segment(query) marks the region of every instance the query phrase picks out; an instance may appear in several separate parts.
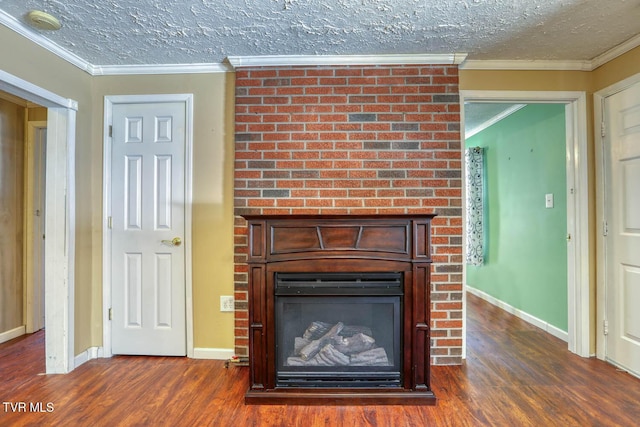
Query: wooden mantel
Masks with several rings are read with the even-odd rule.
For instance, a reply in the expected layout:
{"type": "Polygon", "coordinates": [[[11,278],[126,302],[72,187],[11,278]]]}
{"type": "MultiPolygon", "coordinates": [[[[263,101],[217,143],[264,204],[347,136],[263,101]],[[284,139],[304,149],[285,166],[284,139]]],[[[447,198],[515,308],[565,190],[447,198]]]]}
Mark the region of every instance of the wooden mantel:
{"type": "Polygon", "coordinates": [[[245,397],[245,403],[277,404],[435,404],[435,397],[430,387],[430,224],[433,214],[409,215],[339,215],[317,216],[303,215],[271,216],[247,216],[249,239],[249,339],[250,387],[245,397]],[[402,386],[368,388],[280,387],[276,385],[276,357],[274,293],[274,274],[284,272],[314,272],[318,273],[337,272],[402,272],[404,279],[401,328],[402,346],[402,386]]]}

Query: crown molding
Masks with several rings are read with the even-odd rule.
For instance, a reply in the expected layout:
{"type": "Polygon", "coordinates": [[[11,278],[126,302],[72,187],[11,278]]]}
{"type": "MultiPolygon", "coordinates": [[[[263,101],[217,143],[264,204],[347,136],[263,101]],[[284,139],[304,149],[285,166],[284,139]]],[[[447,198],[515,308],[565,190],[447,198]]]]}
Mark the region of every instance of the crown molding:
{"type": "Polygon", "coordinates": [[[65,49],[48,39],[33,31],[21,22],[0,9],[0,24],[4,25],[34,43],[73,65],[93,76],[114,75],[133,75],[174,74],[211,73],[232,71],[228,65],[219,63],[201,64],[165,64],[157,65],[153,64],[149,65],[94,65],[86,61],[65,49]]]}
{"type": "Polygon", "coordinates": [[[616,58],[633,49],[640,46],[640,34],[639,34],[617,46],[592,59],[591,64],[593,70],[616,58]]]}
{"type": "Polygon", "coordinates": [[[229,72],[234,70],[227,64],[223,63],[202,63],[200,64],[159,64],[137,65],[101,65],[93,66],[91,73],[94,76],[119,75],[148,75],[171,74],[186,74],[209,73],[216,73],[229,72]]]}
{"type": "Polygon", "coordinates": [[[31,30],[12,16],[1,10],[0,11],[0,24],[4,25],[10,29],[57,56],[86,72],[92,74],[93,65],[74,54],[63,48],[37,33],[31,30]]]}
{"type": "Polygon", "coordinates": [[[587,60],[466,60],[459,68],[466,70],[535,70],[539,71],[548,70],[577,71],[592,71],[591,61],[587,60]]]}
{"type": "Polygon", "coordinates": [[[346,65],[383,65],[406,64],[451,64],[456,65],[462,63],[466,58],[467,54],[463,53],[453,53],[451,54],[399,54],[377,55],[283,55],[261,56],[229,56],[226,60],[233,68],[254,67],[291,66],[346,65]]]}
{"type": "Polygon", "coordinates": [[[590,60],[570,60],[566,61],[558,60],[545,61],[537,60],[468,60],[460,65],[460,69],[471,70],[548,70],[571,71],[592,71],[610,61],[639,46],[640,46],[640,34],[635,36],[615,47],[590,60]]]}

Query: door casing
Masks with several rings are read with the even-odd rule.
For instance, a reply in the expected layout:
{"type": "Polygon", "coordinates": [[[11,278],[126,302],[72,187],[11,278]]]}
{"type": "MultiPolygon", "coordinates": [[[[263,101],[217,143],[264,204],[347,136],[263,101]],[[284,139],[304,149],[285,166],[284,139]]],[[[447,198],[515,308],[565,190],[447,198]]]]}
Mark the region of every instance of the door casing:
{"type": "Polygon", "coordinates": [[[75,315],[74,311],[75,291],[75,156],[76,115],[79,104],[74,100],[63,97],[15,76],[0,70],[0,90],[47,108],[47,144],[46,155],[47,161],[45,171],[47,186],[45,202],[45,226],[48,232],[45,242],[45,347],[45,369],[47,374],[67,373],[75,369],[75,315]]]}
{"type": "Polygon", "coordinates": [[[46,156],[42,149],[46,149],[46,133],[42,147],[37,141],[42,137],[41,133],[46,132],[47,121],[29,121],[27,125],[27,139],[25,159],[25,242],[25,269],[24,273],[25,283],[25,301],[24,306],[26,333],[33,333],[44,327],[41,320],[42,310],[42,304],[44,300],[44,289],[43,285],[44,277],[43,267],[45,257],[36,255],[44,253],[43,227],[38,226],[36,216],[46,213],[44,204],[36,203],[35,196],[43,194],[44,188],[43,175],[46,156]],[[39,214],[34,213],[36,204],[43,210],[39,214]]]}
{"type": "Polygon", "coordinates": [[[597,254],[596,266],[597,274],[596,333],[596,355],[598,359],[606,360],[606,340],[604,328],[604,322],[606,318],[606,303],[607,293],[606,270],[606,242],[604,236],[605,212],[605,157],[604,153],[605,147],[602,127],[607,128],[604,107],[604,103],[606,98],[624,90],[640,82],[640,72],[603,89],[594,94],[594,124],[596,171],[596,226],[598,230],[596,234],[597,254]]]}
{"type": "MultiPolygon", "coordinates": [[[[591,302],[589,261],[590,257],[589,206],[587,148],[587,109],[585,92],[541,91],[484,91],[460,90],[461,115],[464,115],[464,102],[492,102],[529,104],[534,103],[556,103],[565,105],[566,130],[567,134],[566,157],[568,198],[567,203],[567,231],[571,236],[571,242],[567,245],[568,277],[568,347],[570,351],[584,357],[590,357],[591,332],[591,302]]],[[[466,239],[466,223],[463,217],[463,240],[466,239]]],[[[466,271],[463,272],[464,287],[466,288],[466,271]]],[[[461,148],[464,159],[464,143],[461,148]]],[[[462,294],[466,304],[466,293],[462,294]]],[[[467,215],[464,208],[463,216],[467,215]]],[[[463,353],[466,354],[466,344],[463,353]]],[[[467,270],[464,263],[463,270],[467,270]]],[[[466,329],[466,318],[464,324],[466,329]]]]}
{"type": "Polygon", "coordinates": [[[185,231],[184,239],[185,259],[186,307],[186,319],[187,357],[193,357],[193,325],[192,254],[192,199],[193,161],[192,157],[193,135],[193,94],[163,94],[159,95],[128,95],[106,96],[104,103],[105,114],[104,118],[103,151],[103,292],[103,345],[97,354],[101,357],[112,357],[111,322],[108,311],[111,307],[111,234],[109,230],[108,218],[111,214],[111,139],[109,135],[109,128],[112,123],[114,104],[143,103],[181,102],[185,104],[186,117],[185,124],[185,231]]]}

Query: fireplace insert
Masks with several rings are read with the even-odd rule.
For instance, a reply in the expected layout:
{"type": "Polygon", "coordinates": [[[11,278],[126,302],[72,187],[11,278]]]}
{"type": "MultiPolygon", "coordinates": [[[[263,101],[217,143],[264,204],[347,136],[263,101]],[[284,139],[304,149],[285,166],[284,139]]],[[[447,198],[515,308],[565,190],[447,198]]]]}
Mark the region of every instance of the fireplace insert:
{"type": "Polygon", "coordinates": [[[431,214],[411,215],[266,215],[247,216],[248,272],[248,306],[250,385],[245,397],[246,404],[435,404],[436,400],[430,386],[430,271],[431,267],[430,230],[431,214]]]}
{"type": "Polygon", "coordinates": [[[399,272],[374,272],[370,273],[276,273],[275,290],[276,386],[281,387],[402,387],[402,335],[401,330],[403,283],[403,275],[399,272]]]}

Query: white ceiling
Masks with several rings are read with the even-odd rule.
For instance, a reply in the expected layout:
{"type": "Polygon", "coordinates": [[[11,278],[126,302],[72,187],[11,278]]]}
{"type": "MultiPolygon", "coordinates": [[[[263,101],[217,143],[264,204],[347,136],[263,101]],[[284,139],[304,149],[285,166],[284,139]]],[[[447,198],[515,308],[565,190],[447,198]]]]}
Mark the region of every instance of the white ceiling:
{"type": "Polygon", "coordinates": [[[99,0],[0,0],[0,22],[8,26],[29,28],[25,34],[37,34],[91,65],[208,64],[222,63],[227,56],[434,54],[468,53],[467,60],[591,60],[640,33],[640,0],[99,0]],[[32,9],[44,10],[58,17],[63,27],[58,31],[35,30],[27,26],[25,16],[32,9]]]}
{"type": "Polygon", "coordinates": [[[472,103],[465,103],[464,108],[464,119],[465,137],[469,138],[479,132],[494,124],[512,114],[525,106],[524,104],[500,103],[489,102],[489,103],[474,102],[472,103]]]}

